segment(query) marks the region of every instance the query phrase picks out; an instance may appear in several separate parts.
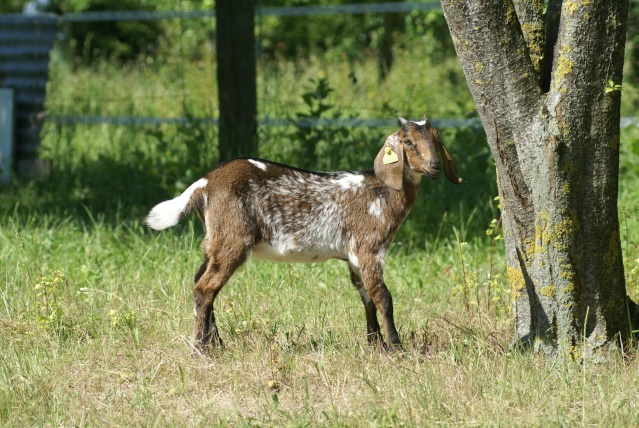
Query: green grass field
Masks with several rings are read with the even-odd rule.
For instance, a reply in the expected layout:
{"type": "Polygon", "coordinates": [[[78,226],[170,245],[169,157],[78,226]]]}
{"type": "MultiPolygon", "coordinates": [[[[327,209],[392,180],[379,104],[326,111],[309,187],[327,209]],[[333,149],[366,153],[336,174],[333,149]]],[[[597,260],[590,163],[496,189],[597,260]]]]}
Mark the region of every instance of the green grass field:
{"type": "MultiPolygon", "coordinates": [[[[15,182],[0,192],[0,420],[3,426],[211,426],[635,426],[639,424],[639,361],[635,352],[611,354],[599,364],[572,362],[568,356],[552,360],[507,350],[512,330],[509,287],[504,278],[503,242],[486,233],[498,215],[494,167],[482,135],[471,130],[441,129],[441,135],[456,159],[464,184],[455,187],[443,180],[423,182],[418,204],[400,231],[388,259],[384,275],[394,298],[396,322],[407,351],[390,356],[366,344],[364,311],[344,264],[289,265],[250,261],[231,280],[217,299],[218,322],[226,348],[203,358],[192,351],[192,278],[200,262],[201,225],[195,218],[160,234],[146,229],[141,221],[152,205],[174,195],[216,163],[216,130],[198,123],[181,126],[141,127],[48,125],[43,130],[42,155],[54,162],[54,173],[46,183],[15,182]]],[[[388,81],[381,85],[366,76],[376,76],[372,59],[354,65],[359,84],[348,80],[349,67],[315,58],[302,63],[264,63],[260,71],[260,114],[287,118],[305,109],[301,94],[313,88],[309,78],[325,77],[334,90],[326,99],[335,115],[367,117],[470,117],[475,109],[455,61],[436,64],[420,60],[419,52],[402,56],[388,81]]],[[[175,64],[142,68],[100,66],[75,72],[54,56],[47,106],[56,114],[213,115],[216,99],[211,61],[172,68],[175,64]]],[[[622,133],[622,174],[620,178],[620,216],[629,295],[639,298],[639,166],[639,130],[626,128],[622,133]]],[[[319,160],[329,168],[371,168],[374,153],[392,129],[322,130],[315,137],[319,160]]],[[[295,128],[260,129],[260,154],[270,159],[298,164],[295,128]]],[[[634,115],[627,106],[623,115],[634,115]]]]}

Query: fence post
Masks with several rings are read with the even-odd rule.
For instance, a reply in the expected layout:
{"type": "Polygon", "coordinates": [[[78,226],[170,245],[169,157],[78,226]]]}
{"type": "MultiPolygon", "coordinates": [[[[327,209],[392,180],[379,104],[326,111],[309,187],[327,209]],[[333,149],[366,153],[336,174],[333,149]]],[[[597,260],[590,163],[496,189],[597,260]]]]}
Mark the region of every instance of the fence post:
{"type": "Polygon", "coordinates": [[[257,154],[257,121],[255,39],[254,30],[254,0],[216,1],[216,44],[219,109],[219,147],[220,161],[242,156],[253,156],[257,154]]]}
{"type": "Polygon", "coordinates": [[[15,125],[14,114],[14,91],[10,88],[0,88],[0,182],[6,184],[10,181],[13,164],[15,138],[14,123],[15,125]]]}

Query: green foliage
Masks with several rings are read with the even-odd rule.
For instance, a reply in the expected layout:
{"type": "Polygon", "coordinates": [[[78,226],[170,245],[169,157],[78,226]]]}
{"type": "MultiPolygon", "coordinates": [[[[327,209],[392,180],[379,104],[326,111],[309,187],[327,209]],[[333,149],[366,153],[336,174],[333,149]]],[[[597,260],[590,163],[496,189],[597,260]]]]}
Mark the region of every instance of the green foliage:
{"type": "MultiPolygon", "coordinates": [[[[259,50],[267,59],[288,58],[308,58],[316,54],[328,55],[334,60],[346,58],[351,67],[355,62],[364,60],[366,55],[373,54],[390,65],[391,45],[396,50],[413,48],[414,43],[423,43],[432,58],[454,57],[454,51],[443,16],[439,11],[422,12],[416,11],[401,15],[400,19],[387,21],[387,15],[381,14],[347,15],[318,15],[303,17],[260,17],[258,7],[256,24],[260,42],[259,50]]],[[[215,36],[214,20],[204,19],[181,20],[72,23],[61,29],[65,34],[65,55],[73,60],[75,65],[85,65],[104,60],[122,62],[168,61],[177,53],[192,61],[203,59],[202,51],[211,49],[215,36]]],[[[201,10],[215,8],[212,1],[203,2],[170,0],[159,3],[146,0],[128,0],[113,3],[107,0],[53,0],[51,7],[63,13],[130,10],[137,11],[201,10]]],[[[266,2],[261,6],[295,6],[311,4],[304,0],[276,0],[266,2]]],[[[341,2],[323,0],[318,4],[337,4],[341,2]]]]}
{"type": "MultiPolygon", "coordinates": [[[[263,17],[260,26],[263,52],[270,58],[277,58],[283,56],[287,58],[299,58],[321,53],[336,58],[346,58],[349,62],[360,61],[364,58],[363,54],[372,52],[382,56],[383,44],[389,41],[394,44],[396,49],[410,49],[417,43],[428,41],[429,55],[440,58],[454,56],[454,50],[443,15],[439,10],[426,12],[414,11],[401,15],[400,19],[390,27],[385,21],[388,15],[374,13],[359,15],[323,15],[311,16],[300,19],[296,17],[263,17]],[[389,30],[393,34],[385,34],[389,30]]],[[[325,0],[317,2],[310,2],[306,0],[272,0],[264,2],[263,6],[279,6],[322,5],[339,4],[344,2],[325,0]]],[[[358,3],[375,3],[365,0],[358,3]]]]}
{"type": "Polygon", "coordinates": [[[22,12],[23,7],[26,2],[23,0],[4,0],[0,5],[0,13],[18,13],[22,12]]]}
{"type": "Polygon", "coordinates": [[[620,215],[620,229],[628,295],[635,301],[639,301],[639,230],[633,225],[639,217],[639,198],[635,195],[639,194],[639,127],[630,127],[622,130],[621,134],[620,149],[619,209],[620,215]]]}
{"type": "Polygon", "coordinates": [[[626,45],[625,66],[627,71],[626,75],[631,84],[636,87],[639,83],[639,3],[633,1],[629,3],[629,19],[627,23],[627,33],[626,37],[627,41],[626,45]]]}
{"type": "Polygon", "coordinates": [[[185,190],[188,186],[209,171],[218,161],[217,138],[217,129],[203,119],[192,114],[186,105],[183,110],[188,123],[176,125],[173,133],[161,128],[150,130],[149,134],[157,139],[157,150],[161,153],[165,153],[169,158],[174,147],[170,139],[177,139],[182,141],[185,152],[184,161],[177,163],[165,163],[165,167],[159,171],[143,157],[142,161],[146,161],[145,169],[149,172],[154,173],[164,187],[168,187],[172,193],[185,190]]]}
{"type": "Polygon", "coordinates": [[[412,49],[416,44],[423,43],[425,48],[425,52],[428,57],[432,59],[455,57],[454,47],[445,19],[441,11],[434,11],[423,12],[415,11],[405,14],[404,18],[405,24],[405,33],[398,41],[402,49],[412,49]]]}
{"type": "MultiPolygon", "coordinates": [[[[358,168],[361,164],[362,154],[370,152],[371,141],[364,142],[365,133],[355,131],[344,126],[309,126],[305,120],[329,118],[334,119],[353,118],[342,113],[340,108],[329,102],[329,96],[334,90],[330,86],[327,78],[316,79],[308,79],[312,86],[301,95],[305,106],[304,111],[296,112],[294,118],[290,120],[293,127],[287,138],[295,149],[288,161],[303,168],[321,170],[358,168]]],[[[375,138],[371,144],[376,144],[375,138]]],[[[369,167],[366,165],[361,168],[369,167]]]]}
{"type": "MultiPolygon", "coordinates": [[[[329,129],[325,127],[308,127],[300,126],[294,132],[291,139],[299,141],[300,147],[299,160],[306,163],[305,167],[317,165],[318,156],[316,152],[318,144],[324,143],[327,144],[338,139],[336,134],[340,131],[337,129],[329,129]]],[[[317,80],[311,78],[310,83],[317,85],[301,95],[308,110],[307,112],[298,112],[293,123],[294,124],[303,119],[319,119],[327,112],[331,110],[334,106],[326,103],[328,95],[334,90],[329,86],[326,78],[322,78],[317,80]]],[[[339,113],[332,115],[333,118],[339,117],[339,113]]]]}
{"type": "Polygon", "coordinates": [[[38,278],[34,287],[36,320],[39,327],[48,332],[61,334],[67,327],[65,320],[65,316],[63,310],[63,302],[60,293],[60,288],[64,283],[64,275],[60,269],[45,275],[42,275],[38,278]]]}
{"type": "Polygon", "coordinates": [[[609,80],[605,89],[605,93],[609,93],[615,91],[621,91],[622,89],[622,85],[620,84],[615,84],[613,80],[609,80]]]}
{"type": "MultiPolygon", "coordinates": [[[[308,56],[316,52],[330,51],[335,55],[345,55],[351,58],[353,54],[363,47],[367,45],[366,41],[370,38],[370,34],[380,27],[381,20],[379,15],[375,16],[376,23],[372,23],[363,15],[318,15],[310,17],[312,19],[299,19],[299,17],[270,17],[262,18],[261,27],[262,47],[265,54],[271,57],[283,56],[288,58],[308,56]]],[[[262,6],[299,6],[312,4],[307,0],[285,0],[281,1],[265,1],[262,6]]],[[[324,0],[318,3],[322,5],[336,4],[336,1],[324,0]]]]}
{"type": "MultiPolygon", "coordinates": [[[[113,61],[129,61],[136,60],[141,56],[145,56],[155,53],[158,48],[158,41],[162,34],[162,25],[157,21],[150,21],[116,21],[94,22],[77,22],[69,23],[66,29],[67,55],[78,65],[87,65],[97,59],[105,59],[113,61]]],[[[94,12],[114,10],[114,3],[108,0],[61,0],[57,1],[62,12],[94,12]]],[[[145,0],[122,0],[117,3],[117,10],[155,10],[153,3],[145,0]]]]}

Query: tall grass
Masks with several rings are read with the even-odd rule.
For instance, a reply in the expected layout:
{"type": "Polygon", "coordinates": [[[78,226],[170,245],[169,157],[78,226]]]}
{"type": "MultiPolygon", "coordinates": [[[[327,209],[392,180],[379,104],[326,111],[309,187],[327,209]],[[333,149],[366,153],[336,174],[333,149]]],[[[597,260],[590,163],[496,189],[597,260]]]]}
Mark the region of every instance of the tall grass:
{"type": "MultiPolygon", "coordinates": [[[[510,292],[503,275],[504,257],[494,220],[498,219],[494,170],[483,136],[470,130],[440,130],[456,160],[465,184],[453,186],[443,180],[424,181],[417,205],[400,232],[388,258],[384,276],[394,296],[396,321],[407,351],[391,355],[366,345],[364,311],[342,263],[333,261],[320,265],[284,265],[251,260],[235,275],[216,300],[218,324],[227,348],[202,358],[192,351],[192,277],[200,261],[200,224],[192,218],[171,231],[156,234],[144,228],[140,221],[151,205],[174,194],[216,163],[214,129],[196,121],[189,125],[149,127],[47,125],[43,132],[42,155],[53,159],[55,172],[45,183],[15,183],[0,192],[0,420],[6,425],[55,425],[388,426],[510,426],[583,425],[634,426],[639,418],[636,354],[611,354],[603,364],[580,366],[568,358],[549,361],[509,351],[511,333],[510,292]]],[[[312,88],[311,78],[325,77],[334,90],[327,99],[336,114],[365,117],[470,115],[474,111],[457,65],[453,61],[437,64],[422,60],[418,52],[403,53],[388,81],[378,84],[372,58],[354,65],[357,83],[348,77],[351,66],[312,58],[303,64],[280,62],[261,65],[260,114],[287,117],[305,109],[301,94],[312,88]]],[[[47,102],[49,110],[60,114],[209,115],[214,109],[211,62],[123,67],[102,64],[92,69],[73,71],[57,58],[47,102]]],[[[637,221],[639,134],[633,129],[622,131],[620,214],[629,293],[637,299],[639,268],[637,221]]],[[[330,162],[345,160],[351,168],[369,168],[376,150],[391,129],[353,130],[337,144],[330,162]]],[[[280,161],[295,161],[294,128],[260,130],[261,155],[280,161]]]]}

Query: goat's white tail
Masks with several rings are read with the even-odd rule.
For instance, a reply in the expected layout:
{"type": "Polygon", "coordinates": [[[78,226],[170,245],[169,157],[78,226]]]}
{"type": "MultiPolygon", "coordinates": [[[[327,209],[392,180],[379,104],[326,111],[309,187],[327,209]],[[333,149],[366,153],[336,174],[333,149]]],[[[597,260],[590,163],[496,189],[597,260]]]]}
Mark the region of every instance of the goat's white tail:
{"type": "Polygon", "coordinates": [[[180,196],[173,199],[165,201],[152,208],[145,221],[148,226],[156,230],[162,230],[176,225],[183,216],[188,214],[190,201],[195,191],[206,186],[208,181],[203,178],[190,185],[180,196]]]}

